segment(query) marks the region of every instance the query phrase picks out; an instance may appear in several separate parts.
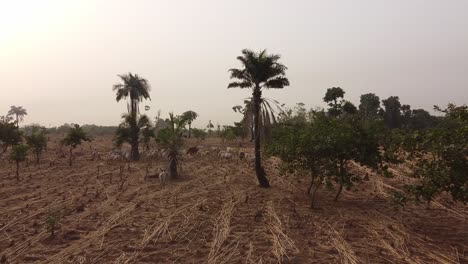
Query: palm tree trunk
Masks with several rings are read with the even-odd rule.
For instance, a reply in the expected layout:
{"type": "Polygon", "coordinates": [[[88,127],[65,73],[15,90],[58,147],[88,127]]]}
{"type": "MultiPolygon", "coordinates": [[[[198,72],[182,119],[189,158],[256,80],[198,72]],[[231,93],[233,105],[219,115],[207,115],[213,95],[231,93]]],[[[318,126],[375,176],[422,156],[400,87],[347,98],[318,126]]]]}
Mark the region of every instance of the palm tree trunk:
{"type": "Polygon", "coordinates": [[[264,169],[261,164],[260,141],[260,136],[259,121],[261,96],[262,94],[260,89],[257,84],[253,91],[254,105],[254,127],[255,137],[254,141],[255,149],[255,167],[256,175],[258,179],[260,186],[266,188],[271,187],[265,173],[264,169]]]}
{"type": "Polygon", "coordinates": [[[18,129],[19,127],[19,117],[17,113],[16,115],[16,125],[18,129]]]}

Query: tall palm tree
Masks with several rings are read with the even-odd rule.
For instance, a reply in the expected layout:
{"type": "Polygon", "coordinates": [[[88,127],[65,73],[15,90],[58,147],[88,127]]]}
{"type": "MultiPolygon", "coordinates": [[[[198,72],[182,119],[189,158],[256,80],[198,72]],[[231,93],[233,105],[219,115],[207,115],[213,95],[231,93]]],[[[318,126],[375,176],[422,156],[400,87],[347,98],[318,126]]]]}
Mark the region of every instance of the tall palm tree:
{"type": "Polygon", "coordinates": [[[189,127],[189,133],[188,137],[191,138],[191,125],[194,120],[199,116],[196,112],[190,110],[185,112],[182,115],[183,118],[185,118],[187,123],[189,127]]]}
{"type": "Polygon", "coordinates": [[[228,85],[228,88],[250,88],[252,92],[254,119],[255,147],[255,167],[256,173],[260,186],[265,187],[269,187],[270,185],[264,169],[261,164],[260,143],[260,128],[259,130],[261,114],[262,94],[263,88],[267,89],[274,88],[283,88],[289,85],[289,81],[285,76],[285,72],[287,68],[283,64],[279,63],[280,55],[269,54],[264,50],[258,53],[252,51],[245,48],[242,52],[242,56],[236,57],[242,64],[242,69],[229,69],[231,79],[237,79],[236,81],[232,82],[228,85]]]}
{"type": "Polygon", "coordinates": [[[139,130],[138,126],[139,104],[143,99],[151,99],[149,94],[150,88],[149,82],[146,79],[142,78],[136,74],[129,73],[117,76],[121,79],[122,83],[115,84],[113,87],[113,91],[116,91],[116,100],[119,101],[123,99],[129,98],[128,107],[129,116],[132,116],[126,121],[129,121],[131,142],[131,156],[132,160],[139,160],[139,130]]]}
{"type": "Polygon", "coordinates": [[[24,116],[28,115],[27,114],[27,110],[25,109],[21,106],[11,106],[11,107],[8,113],[9,116],[16,116],[16,126],[19,127],[19,122],[21,122],[24,120],[24,116]]]}

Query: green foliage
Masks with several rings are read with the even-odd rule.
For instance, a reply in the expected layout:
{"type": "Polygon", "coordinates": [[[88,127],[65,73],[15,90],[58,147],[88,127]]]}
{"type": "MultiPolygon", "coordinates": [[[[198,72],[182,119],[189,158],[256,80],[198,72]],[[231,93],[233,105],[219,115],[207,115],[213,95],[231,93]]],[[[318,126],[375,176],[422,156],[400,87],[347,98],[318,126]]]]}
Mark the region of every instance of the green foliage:
{"type": "Polygon", "coordinates": [[[198,114],[195,112],[190,110],[185,112],[182,115],[183,118],[187,120],[186,121],[189,127],[189,136],[187,137],[191,138],[191,125],[194,120],[198,117],[198,114]]]}
{"type": "Polygon", "coordinates": [[[75,124],[74,127],[70,128],[66,136],[62,139],[61,144],[70,147],[69,154],[69,165],[72,166],[72,161],[73,157],[72,150],[82,143],[82,141],[91,141],[91,139],[78,124],[75,124]]]}
{"type": "Polygon", "coordinates": [[[383,113],[383,117],[386,127],[391,129],[396,128],[400,128],[402,123],[401,108],[402,107],[398,96],[390,96],[390,97],[382,101],[383,104],[385,109],[383,113]]]}
{"type": "Polygon", "coordinates": [[[47,136],[46,129],[43,127],[34,126],[36,127],[32,127],[31,132],[25,136],[27,144],[32,148],[32,150],[36,157],[36,163],[39,164],[39,160],[42,153],[46,150],[47,146],[47,136]]]}
{"type": "Polygon", "coordinates": [[[128,107],[128,113],[131,115],[136,115],[139,111],[138,106],[139,102],[145,99],[150,99],[149,91],[151,90],[149,82],[146,79],[142,78],[136,74],[129,73],[127,74],[118,75],[122,82],[114,85],[112,90],[116,92],[116,100],[119,101],[128,97],[129,98],[128,107]]]}
{"type": "Polygon", "coordinates": [[[468,177],[466,177],[468,169],[468,118],[468,108],[465,106],[457,107],[453,105],[449,105],[447,109],[441,110],[446,115],[436,127],[421,131],[417,131],[408,135],[405,141],[405,146],[408,151],[412,151],[410,157],[415,164],[415,168],[414,175],[421,181],[409,187],[410,192],[415,195],[416,199],[422,199],[429,202],[436,196],[442,193],[446,193],[450,194],[454,201],[460,201],[466,203],[468,200],[468,177]]]}
{"type": "Polygon", "coordinates": [[[114,142],[117,147],[121,147],[123,143],[134,144],[134,140],[138,142],[141,135],[143,144],[149,144],[150,140],[155,137],[154,127],[152,125],[150,120],[146,115],[142,115],[137,117],[131,115],[125,114],[122,117],[123,121],[116,130],[116,134],[114,138],[114,142]]]}
{"type": "Polygon", "coordinates": [[[25,115],[27,115],[27,110],[25,109],[21,106],[11,106],[11,107],[8,113],[8,116],[15,116],[16,118],[16,126],[19,127],[19,122],[22,122],[25,115]]]}
{"type": "Polygon", "coordinates": [[[20,143],[22,139],[21,136],[22,136],[20,131],[15,124],[15,123],[12,122],[12,118],[8,116],[0,116],[0,156],[4,154],[8,148],[9,147],[20,143]]]}
{"type": "Polygon", "coordinates": [[[66,136],[62,139],[61,143],[66,146],[71,146],[69,147],[75,148],[83,142],[81,141],[91,141],[91,140],[81,127],[77,124],[75,124],[74,127],[70,128],[66,136]]]}
{"type": "Polygon", "coordinates": [[[23,162],[26,160],[28,152],[30,148],[28,145],[24,144],[20,144],[12,147],[12,150],[10,154],[10,160],[18,163],[19,162],[23,162]]]}
{"type": "Polygon", "coordinates": [[[199,129],[193,128],[192,131],[195,138],[199,140],[205,140],[207,136],[207,132],[202,129],[199,129]]]}
{"type": "Polygon", "coordinates": [[[224,126],[221,132],[220,133],[221,138],[226,141],[233,141],[237,138],[239,131],[235,128],[237,127],[229,126],[224,126]]]}
{"type": "Polygon", "coordinates": [[[45,222],[47,229],[51,236],[54,236],[56,231],[58,228],[59,227],[62,216],[62,214],[60,210],[55,209],[53,210],[48,210],[47,216],[45,222]]]}
{"type": "Polygon", "coordinates": [[[166,121],[168,127],[159,131],[157,135],[156,141],[164,148],[168,150],[169,154],[170,163],[169,168],[169,172],[171,177],[178,177],[178,173],[177,168],[179,153],[184,143],[183,138],[183,132],[188,121],[182,116],[175,116],[170,112],[169,117],[166,121]]]}
{"type": "Polygon", "coordinates": [[[267,152],[271,155],[276,155],[280,157],[288,170],[311,175],[311,182],[308,193],[313,189],[312,198],[316,190],[324,183],[330,186],[332,181],[338,182],[339,189],[335,199],[337,199],[343,187],[350,187],[361,178],[349,171],[349,162],[354,161],[375,169],[383,159],[379,146],[379,135],[381,128],[378,123],[365,123],[356,116],[349,116],[338,119],[327,115],[322,111],[311,111],[305,122],[288,122],[295,119],[289,118],[273,128],[273,139],[267,147],[267,152]]]}
{"type": "Polygon", "coordinates": [[[327,89],[325,97],[323,99],[329,106],[329,107],[328,111],[330,115],[335,116],[339,116],[342,112],[342,107],[344,95],[345,93],[343,89],[339,87],[333,87],[327,89]]]}
{"type": "Polygon", "coordinates": [[[369,94],[365,94],[361,95],[360,99],[359,112],[361,116],[362,116],[364,120],[373,120],[377,118],[380,105],[380,101],[379,97],[372,93],[367,93],[369,94]]]}
{"type": "Polygon", "coordinates": [[[14,145],[12,148],[9,159],[12,161],[16,162],[16,178],[18,182],[19,180],[19,165],[20,163],[25,161],[27,158],[28,151],[30,147],[28,145],[22,144],[18,144],[20,145],[14,145]]]}

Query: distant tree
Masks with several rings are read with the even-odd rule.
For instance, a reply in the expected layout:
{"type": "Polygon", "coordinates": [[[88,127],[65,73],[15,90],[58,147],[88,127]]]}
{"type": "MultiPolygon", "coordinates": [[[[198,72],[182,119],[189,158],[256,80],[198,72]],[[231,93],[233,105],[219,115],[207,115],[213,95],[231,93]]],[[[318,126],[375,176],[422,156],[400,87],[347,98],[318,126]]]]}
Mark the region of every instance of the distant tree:
{"type": "Polygon", "coordinates": [[[333,88],[328,88],[325,96],[323,99],[329,106],[328,113],[333,116],[339,116],[342,112],[342,108],[341,110],[342,105],[342,101],[341,101],[344,97],[345,92],[342,88],[338,87],[331,87],[333,88]]]}
{"type": "Polygon", "coordinates": [[[169,173],[170,177],[174,178],[178,178],[178,166],[180,151],[183,145],[183,132],[187,123],[187,120],[181,116],[175,116],[170,112],[169,117],[166,121],[168,127],[159,131],[157,137],[157,141],[161,146],[169,151],[169,157],[170,161],[169,166],[169,173]]]}
{"type": "Polygon", "coordinates": [[[12,118],[9,116],[0,116],[0,156],[1,156],[7,151],[8,147],[19,144],[20,143],[22,139],[22,135],[16,124],[12,122],[12,118]]]}
{"type": "Polygon", "coordinates": [[[74,127],[70,128],[70,129],[65,137],[61,140],[62,145],[68,146],[70,147],[69,152],[69,165],[72,166],[73,153],[73,149],[77,147],[79,145],[81,145],[82,141],[91,141],[91,140],[88,136],[78,124],[75,124],[74,127]]]}
{"type": "Polygon", "coordinates": [[[194,120],[199,116],[196,112],[190,110],[188,111],[187,111],[182,114],[183,118],[185,118],[187,122],[189,128],[188,131],[189,132],[188,137],[191,138],[191,125],[194,120]]]}
{"type": "Polygon", "coordinates": [[[19,127],[19,122],[22,122],[25,115],[26,116],[28,111],[21,106],[11,106],[11,107],[8,113],[9,116],[15,116],[16,118],[16,126],[19,127]]]}
{"type": "Polygon", "coordinates": [[[27,157],[27,153],[29,149],[29,146],[24,144],[20,144],[12,147],[12,150],[10,154],[10,160],[15,162],[16,164],[16,178],[18,182],[20,180],[19,175],[19,167],[21,162],[25,161],[27,157]]]}
{"type": "Polygon", "coordinates": [[[279,55],[270,55],[264,50],[258,53],[256,53],[246,49],[242,50],[242,56],[236,57],[242,64],[242,69],[230,69],[230,78],[237,80],[228,84],[228,88],[248,88],[252,90],[254,117],[255,147],[255,169],[258,180],[261,187],[269,187],[270,185],[264,169],[261,164],[260,141],[260,121],[262,97],[262,89],[277,88],[283,88],[289,85],[289,81],[285,76],[286,67],[283,64],[279,63],[280,57],[279,55]]]}
{"type": "Polygon", "coordinates": [[[139,111],[139,102],[145,99],[150,99],[149,90],[150,92],[150,86],[147,80],[141,77],[136,74],[129,73],[124,75],[118,75],[123,83],[113,85],[113,91],[116,91],[116,100],[119,101],[128,97],[129,98],[128,107],[128,112],[131,117],[128,121],[132,121],[129,124],[131,137],[132,141],[130,142],[131,148],[131,156],[132,160],[139,160],[139,130],[137,126],[139,118],[138,119],[139,111]]]}
{"type": "Polygon", "coordinates": [[[358,109],[357,108],[352,102],[348,101],[344,101],[341,108],[342,108],[342,112],[349,115],[353,115],[358,113],[358,109]]]}
{"type": "Polygon", "coordinates": [[[360,115],[365,119],[363,120],[372,120],[377,118],[378,116],[379,109],[380,105],[380,101],[379,97],[372,93],[367,93],[369,94],[365,94],[361,95],[360,100],[359,111],[360,115]]]}
{"type": "Polygon", "coordinates": [[[46,150],[47,146],[47,136],[46,129],[43,127],[34,126],[36,127],[33,127],[31,132],[25,136],[27,144],[32,148],[32,150],[36,157],[36,164],[39,164],[41,154],[46,150]]]}
{"type": "Polygon", "coordinates": [[[195,128],[192,130],[193,132],[194,137],[198,140],[205,140],[207,135],[207,132],[203,131],[205,130],[195,128]]]}
{"type": "Polygon", "coordinates": [[[385,125],[389,128],[400,128],[401,126],[401,118],[402,120],[401,113],[401,107],[402,107],[398,96],[390,96],[390,97],[382,101],[384,108],[383,117],[385,125]]]}

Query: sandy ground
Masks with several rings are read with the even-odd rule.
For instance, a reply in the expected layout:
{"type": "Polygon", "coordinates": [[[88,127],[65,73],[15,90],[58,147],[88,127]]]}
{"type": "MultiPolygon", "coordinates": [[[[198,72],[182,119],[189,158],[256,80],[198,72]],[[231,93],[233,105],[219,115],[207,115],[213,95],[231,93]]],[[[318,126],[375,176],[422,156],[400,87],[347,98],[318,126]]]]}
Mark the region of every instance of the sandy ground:
{"type": "MultiPolygon", "coordinates": [[[[68,166],[67,158],[60,158],[56,138],[52,138],[49,149],[39,165],[23,163],[20,183],[15,180],[14,164],[0,159],[0,263],[315,263],[468,263],[468,207],[443,199],[431,204],[411,204],[403,208],[395,206],[391,201],[390,192],[407,182],[408,169],[404,166],[392,166],[396,178],[388,179],[370,173],[370,181],[364,181],[341,195],[339,202],[332,202],[334,193],[323,189],[318,194],[318,209],[310,209],[309,200],[305,193],[308,184],[307,177],[280,176],[275,168],[278,161],[274,159],[265,160],[265,166],[273,188],[266,189],[258,188],[251,164],[234,160],[222,160],[214,155],[183,157],[181,177],[162,187],[156,178],[145,179],[146,167],[152,173],[167,165],[167,160],[161,159],[131,163],[92,160],[92,147],[103,153],[111,151],[111,137],[100,137],[91,143],[86,143],[77,149],[82,155],[76,157],[73,166],[68,166]],[[61,212],[59,227],[54,237],[47,230],[46,219],[52,212],[61,212]]],[[[199,143],[207,147],[223,144],[215,139],[199,143]]],[[[357,172],[365,176],[365,169],[356,167],[357,172]]],[[[188,141],[187,147],[197,145],[196,141],[188,141]]],[[[243,144],[250,152],[252,146],[243,144]]]]}

